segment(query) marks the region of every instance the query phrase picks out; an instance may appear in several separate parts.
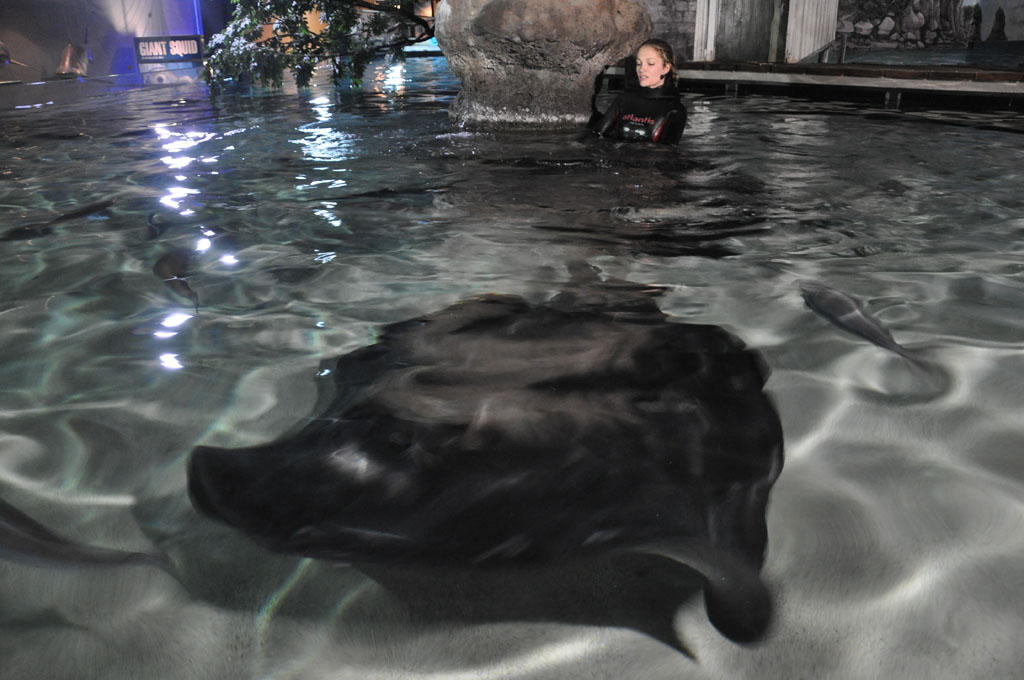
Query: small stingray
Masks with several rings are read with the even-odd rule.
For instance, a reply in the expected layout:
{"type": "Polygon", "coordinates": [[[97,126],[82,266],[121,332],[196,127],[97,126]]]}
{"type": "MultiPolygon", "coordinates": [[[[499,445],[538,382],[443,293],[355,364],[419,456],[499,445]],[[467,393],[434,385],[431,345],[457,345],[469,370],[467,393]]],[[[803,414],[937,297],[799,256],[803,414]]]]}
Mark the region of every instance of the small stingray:
{"type": "Polygon", "coordinates": [[[28,224],[8,230],[0,240],[5,241],[24,240],[52,234],[53,226],[63,222],[97,213],[107,209],[115,202],[113,198],[98,201],[80,206],[45,222],[28,224]]]}
{"type": "Polygon", "coordinates": [[[166,561],[155,555],[86,546],[61,538],[7,502],[0,500],[0,558],[33,566],[51,568],[69,568],[142,565],[158,567],[173,575],[166,561]]]}
{"type": "Polygon", "coordinates": [[[895,341],[890,332],[876,319],[865,312],[857,300],[844,292],[831,288],[820,282],[811,280],[803,280],[798,283],[804,301],[809,308],[841,329],[865,339],[880,347],[891,351],[912,361],[917,360],[910,351],[895,341]]]}
{"type": "Polygon", "coordinates": [[[177,294],[190,300],[194,303],[197,316],[199,312],[199,295],[187,284],[187,277],[194,253],[186,249],[175,249],[165,254],[158,259],[153,268],[154,274],[159,277],[170,290],[177,294]]]}
{"type": "Polygon", "coordinates": [[[589,264],[575,263],[568,286],[546,303],[533,305],[514,295],[486,295],[383,328],[377,342],[340,357],[331,368],[337,392],[324,411],[289,435],[264,445],[239,449],[196,447],[188,460],[189,492],[197,510],[238,528],[272,550],[363,565],[447,565],[475,567],[560,563],[579,556],[632,552],[659,555],[701,572],[709,620],[728,638],[747,642],[762,637],[771,619],[771,598],[760,576],[767,539],[765,512],[769,492],[783,464],[780,418],[762,390],[767,374],[759,355],[720,327],[670,322],[653,300],[662,289],[621,280],[602,280],[589,264]]]}

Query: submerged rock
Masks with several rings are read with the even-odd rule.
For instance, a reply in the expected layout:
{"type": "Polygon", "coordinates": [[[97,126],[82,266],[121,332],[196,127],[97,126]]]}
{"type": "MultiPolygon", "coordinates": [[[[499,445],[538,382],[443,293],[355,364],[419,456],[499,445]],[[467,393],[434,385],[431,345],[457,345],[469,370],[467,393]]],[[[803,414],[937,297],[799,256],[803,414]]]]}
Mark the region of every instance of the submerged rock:
{"type": "Polygon", "coordinates": [[[594,83],[603,68],[631,54],[649,34],[653,25],[642,0],[491,0],[441,0],[436,14],[436,37],[451,69],[460,80],[462,88],[451,108],[451,116],[460,124],[494,128],[535,127],[561,128],[584,125],[590,117],[594,83]]]}
{"type": "Polygon", "coordinates": [[[661,555],[702,574],[709,618],[728,638],[745,641],[762,636],[771,616],[771,600],[759,576],[767,541],[765,512],[769,491],[782,467],[782,430],[776,411],[762,390],[767,375],[759,355],[720,327],[670,322],[653,301],[661,289],[620,280],[601,280],[589,264],[577,263],[568,287],[545,304],[533,305],[514,295],[488,295],[383,328],[377,343],[340,357],[332,367],[337,393],[327,408],[295,433],[265,445],[237,450],[198,446],[189,457],[189,490],[196,509],[242,530],[272,550],[365,565],[463,565],[557,564],[581,556],[625,552],[661,555]]]}

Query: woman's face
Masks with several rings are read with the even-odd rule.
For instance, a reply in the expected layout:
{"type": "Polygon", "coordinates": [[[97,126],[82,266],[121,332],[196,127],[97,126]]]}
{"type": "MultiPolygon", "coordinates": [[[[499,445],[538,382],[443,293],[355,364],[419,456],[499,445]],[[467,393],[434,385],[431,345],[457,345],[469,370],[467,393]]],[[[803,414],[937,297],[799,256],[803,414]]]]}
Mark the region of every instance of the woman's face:
{"type": "Polygon", "coordinates": [[[638,52],[636,58],[636,70],[641,87],[660,87],[664,82],[665,75],[671,70],[671,65],[663,59],[659,51],[651,46],[644,46],[638,52]]]}

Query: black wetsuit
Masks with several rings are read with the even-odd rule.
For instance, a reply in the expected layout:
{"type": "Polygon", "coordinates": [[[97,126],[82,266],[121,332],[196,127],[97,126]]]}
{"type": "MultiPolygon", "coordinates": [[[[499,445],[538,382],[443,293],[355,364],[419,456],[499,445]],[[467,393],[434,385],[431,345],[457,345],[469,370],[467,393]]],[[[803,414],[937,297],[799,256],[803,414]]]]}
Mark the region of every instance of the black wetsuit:
{"type": "Polygon", "coordinates": [[[667,144],[676,144],[681,136],[686,123],[687,111],[673,82],[670,80],[658,88],[646,88],[642,87],[624,92],[617,97],[609,108],[592,128],[598,135],[615,137],[622,140],[639,141],[651,141],[667,144]]]}

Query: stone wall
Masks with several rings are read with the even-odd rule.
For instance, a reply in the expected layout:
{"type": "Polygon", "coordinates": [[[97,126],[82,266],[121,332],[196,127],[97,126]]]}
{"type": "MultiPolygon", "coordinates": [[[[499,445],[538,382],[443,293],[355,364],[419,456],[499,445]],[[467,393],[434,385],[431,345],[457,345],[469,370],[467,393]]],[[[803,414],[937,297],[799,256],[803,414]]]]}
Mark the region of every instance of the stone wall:
{"type": "Polygon", "coordinates": [[[697,7],[698,0],[644,0],[646,6],[654,25],[651,37],[663,39],[670,43],[673,47],[677,61],[687,61],[692,59],[697,7]]]}
{"type": "Polygon", "coordinates": [[[837,30],[839,34],[848,34],[855,43],[889,43],[922,47],[933,44],[948,44],[967,43],[970,17],[969,7],[964,7],[966,0],[841,0],[837,30]]]}

